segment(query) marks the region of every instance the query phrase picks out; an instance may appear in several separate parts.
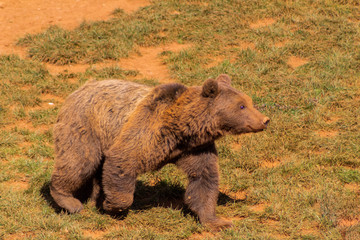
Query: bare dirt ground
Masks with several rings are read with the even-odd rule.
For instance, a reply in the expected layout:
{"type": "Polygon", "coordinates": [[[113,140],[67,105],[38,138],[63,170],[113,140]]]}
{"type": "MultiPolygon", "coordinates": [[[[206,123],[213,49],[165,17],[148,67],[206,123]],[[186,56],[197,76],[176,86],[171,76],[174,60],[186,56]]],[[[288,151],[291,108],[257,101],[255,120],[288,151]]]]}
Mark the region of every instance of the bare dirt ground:
{"type": "Polygon", "coordinates": [[[15,53],[23,56],[24,51],[14,45],[16,40],[28,33],[38,33],[46,29],[52,25],[58,25],[67,29],[72,29],[79,25],[82,21],[88,21],[105,20],[109,18],[114,9],[118,8],[122,9],[126,12],[133,12],[139,8],[149,4],[149,0],[65,0],[57,1],[35,0],[20,0],[16,1],[10,0],[0,0],[0,31],[1,35],[0,40],[0,54],[8,54],[15,53]]]}
{"type": "MultiPolygon", "coordinates": [[[[110,18],[112,13],[117,7],[129,13],[133,12],[140,8],[150,4],[150,0],[65,0],[59,1],[31,0],[21,0],[17,1],[7,0],[0,0],[0,55],[9,54],[16,54],[23,58],[26,58],[26,49],[16,46],[16,41],[27,34],[34,34],[43,31],[52,25],[57,25],[66,29],[73,29],[84,21],[91,21],[106,20],[110,18]]],[[[156,78],[162,83],[173,81],[163,60],[159,55],[163,51],[169,51],[178,52],[191,46],[174,43],[169,45],[149,48],[142,48],[138,49],[139,55],[133,55],[126,59],[116,62],[112,61],[100,63],[92,65],[94,67],[99,68],[116,65],[122,68],[130,70],[136,70],[140,73],[139,77],[156,78]]],[[[51,74],[58,74],[65,71],[74,73],[83,72],[90,67],[90,64],[76,64],[61,66],[46,64],[46,65],[51,74]]],[[[252,29],[270,25],[275,23],[276,19],[268,18],[251,24],[252,29]]],[[[294,58],[289,59],[288,63],[291,67],[295,68],[308,62],[306,59],[294,58]]],[[[255,47],[253,43],[242,43],[240,47],[253,49],[255,47]]],[[[213,61],[215,65],[222,59],[213,61]]],[[[281,43],[281,47],[286,43],[281,43]]]]}
{"type": "Polygon", "coordinates": [[[174,81],[171,77],[167,67],[163,62],[163,59],[159,55],[161,52],[166,51],[178,52],[184,49],[191,47],[191,44],[185,44],[171,43],[171,44],[153,47],[147,47],[149,48],[141,47],[138,50],[139,54],[134,54],[129,57],[130,58],[122,59],[119,61],[106,61],[95,64],[73,64],[61,66],[57,65],[47,64],[46,65],[50,73],[55,75],[65,71],[74,73],[83,72],[89,67],[98,68],[103,68],[109,66],[117,66],[129,70],[136,70],[140,73],[138,77],[145,77],[149,78],[158,79],[160,83],[166,83],[174,81]]]}
{"type": "MultiPolygon", "coordinates": [[[[23,58],[26,58],[26,49],[16,46],[16,41],[27,34],[34,34],[43,31],[52,25],[57,25],[66,29],[73,29],[78,26],[84,21],[91,21],[106,20],[110,18],[113,11],[118,8],[122,9],[126,12],[130,13],[150,4],[149,0],[65,0],[59,1],[31,0],[21,0],[17,1],[5,0],[0,0],[0,31],[1,35],[0,42],[0,55],[7,54],[16,54],[23,58]]],[[[139,55],[133,55],[126,59],[116,62],[110,61],[92,65],[94,67],[99,68],[116,65],[122,68],[130,70],[136,70],[140,73],[139,77],[155,78],[164,83],[172,80],[166,66],[158,55],[163,51],[172,51],[176,52],[191,46],[173,43],[169,45],[150,48],[142,48],[138,49],[139,55]]],[[[45,64],[51,74],[58,74],[65,71],[76,73],[84,71],[91,66],[88,64],[76,64],[60,66],[45,64]]]]}

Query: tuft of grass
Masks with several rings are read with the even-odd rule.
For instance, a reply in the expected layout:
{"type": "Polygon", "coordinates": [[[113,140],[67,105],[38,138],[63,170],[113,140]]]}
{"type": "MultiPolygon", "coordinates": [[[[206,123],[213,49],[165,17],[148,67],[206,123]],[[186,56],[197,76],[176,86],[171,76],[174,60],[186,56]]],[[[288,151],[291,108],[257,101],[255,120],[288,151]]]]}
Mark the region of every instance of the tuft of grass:
{"type": "Polygon", "coordinates": [[[136,18],[126,15],[119,16],[119,17],[108,22],[99,22],[91,24],[84,23],[73,31],[64,30],[56,26],[49,28],[46,32],[36,35],[27,35],[18,42],[19,45],[29,47],[29,56],[34,59],[60,65],[83,62],[84,63],[92,63],[106,59],[118,59],[122,57],[127,57],[130,51],[135,43],[142,44],[146,42],[145,38],[150,34],[155,31],[154,27],[151,23],[137,20],[136,18]]]}

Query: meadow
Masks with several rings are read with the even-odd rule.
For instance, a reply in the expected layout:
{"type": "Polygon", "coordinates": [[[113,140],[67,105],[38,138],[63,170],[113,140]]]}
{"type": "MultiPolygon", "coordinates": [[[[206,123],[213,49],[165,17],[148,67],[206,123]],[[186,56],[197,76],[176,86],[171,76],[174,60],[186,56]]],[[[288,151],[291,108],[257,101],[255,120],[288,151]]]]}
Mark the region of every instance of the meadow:
{"type": "Polygon", "coordinates": [[[71,31],[55,25],[38,34],[28,34],[16,43],[27,51],[26,59],[15,55],[0,55],[0,239],[307,239],[360,239],[360,3],[356,0],[300,0],[296,1],[260,0],[223,0],[195,1],[157,0],[131,14],[115,8],[111,20],[84,23],[71,31]],[[93,203],[88,202],[81,213],[71,215],[54,208],[49,192],[49,183],[54,163],[52,126],[66,96],[90,79],[102,80],[112,78],[129,80],[153,86],[168,82],[178,82],[189,86],[202,84],[207,78],[214,77],[224,72],[232,77],[232,86],[250,95],[258,109],[272,119],[267,130],[260,133],[225,137],[217,142],[221,178],[217,214],[233,221],[234,227],[215,233],[201,225],[181,200],[187,184],[186,176],[173,165],[168,165],[159,171],[145,174],[138,178],[134,203],[125,219],[113,218],[97,209],[93,203]]]}

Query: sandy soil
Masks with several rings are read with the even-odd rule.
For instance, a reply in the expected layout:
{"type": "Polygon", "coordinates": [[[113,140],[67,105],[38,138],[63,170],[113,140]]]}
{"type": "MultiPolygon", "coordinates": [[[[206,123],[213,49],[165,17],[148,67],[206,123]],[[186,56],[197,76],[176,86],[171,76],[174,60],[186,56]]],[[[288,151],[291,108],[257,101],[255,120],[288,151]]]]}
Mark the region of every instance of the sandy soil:
{"type": "MultiPolygon", "coordinates": [[[[58,25],[66,29],[72,29],[78,26],[82,21],[90,21],[105,20],[111,17],[111,14],[117,7],[129,13],[150,4],[150,0],[65,0],[57,1],[35,0],[20,0],[16,1],[8,0],[0,0],[0,55],[7,54],[16,54],[23,58],[26,58],[26,49],[15,45],[16,41],[27,34],[33,34],[43,31],[52,25],[58,25]]],[[[139,49],[140,55],[133,55],[126,59],[116,62],[105,62],[97,64],[93,67],[103,67],[117,65],[124,69],[132,70],[136,70],[140,72],[139,77],[156,78],[162,83],[173,81],[168,71],[167,66],[163,64],[163,60],[159,55],[162,51],[167,50],[176,52],[191,46],[189,45],[182,45],[174,43],[170,45],[139,49]]],[[[64,71],[71,72],[84,72],[91,65],[83,64],[57,66],[46,64],[49,71],[53,74],[57,74],[64,71]]],[[[277,20],[270,18],[257,21],[249,26],[252,28],[259,28],[268,26],[274,24],[277,20]]],[[[303,59],[296,57],[291,57],[288,62],[291,67],[295,68],[307,63],[307,59],[303,59]]],[[[249,48],[254,50],[255,46],[254,43],[241,42],[239,47],[243,49],[249,48]]],[[[224,59],[216,59],[206,67],[211,67],[218,64],[224,59]]],[[[279,43],[278,47],[282,47],[286,43],[279,43]]]]}
{"type": "Polygon", "coordinates": [[[6,54],[15,53],[23,56],[24,51],[20,48],[14,46],[15,41],[27,33],[37,33],[42,31],[52,25],[58,25],[64,28],[69,29],[74,28],[84,21],[89,21],[104,20],[108,19],[115,8],[120,8],[127,12],[133,12],[139,8],[149,4],[149,0],[64,0],[58,1],[36,0],[0,0],[0,54],[6,54]]]}
{"type": "MultiPolygon", "coordinates": [[[[17,1],[7,0],[0,0],[0,30],[1,34],[0,43],[0,55],[7,54],[16,54],[23,58],[26,58],[26,49],[15,45],[16,41],[27,34],[40,33],[52,25],[58,25],[66,29],[73,29],[84,21],[89,21],[106,20],[110,18],[112,13],[117,7],[129,13],[133,12],[140,8],[150,4],[150,0],[65,0],[57,1],[35,0],[21,0],[17,1]]],[[[168,45],[149,48],[142,48],[138,49],[139,54],[133,55],[128,58],[117,62],[113,61],[104,62],[92,65],[92,67],[100,68],[116,65],[124,69],[140,71],[139,77],[144,77],[157,79],[161,82],[168,82],[172,80],[167,68],[159,54],[163,51],[172,51],[176,52],[191,46],[173,43],[168,45]]],[[[87,64],[76,64],[60,66],[45,64],[51,74],[58,74],[65,71],[70,72],[83,72],[91,66],[87,64]]]]}
{"type": "Polygon", "coordinates": [[[167,67],[164,63],[164,59],[160,55],[163,51],[167,51],[178,52],[184,49],[188,48],[192,46],[191,44],[185,44],[171,43],[171,44],[145,48],[146,47],[142,47],[138,48],[139,54],[132,54],[127,58],[121,59],[118,61],[106,61],[94,64],[73,64],[61,66],[58,65],[46,64],[47,68],[51,74],[55,75],[64,72],[70,72],[75,73],[84,72],[90,67],[99,69],[112,66],[117,66],[123,69],[130,70],[137,70],[140,74],[137,76],[142,79],[143,77],[157,79],[161,83],[166,83],[175,81],[172,79],[167,67]]]}
{"type": "Polygon", "coordinates": [[[271,18],[264,18],[266,19],[261,19],[256,22],[250,24],[250,28],[256,29],[259,28],[271,25],[275,23],[276,21],[275,19],[271,18]]]}

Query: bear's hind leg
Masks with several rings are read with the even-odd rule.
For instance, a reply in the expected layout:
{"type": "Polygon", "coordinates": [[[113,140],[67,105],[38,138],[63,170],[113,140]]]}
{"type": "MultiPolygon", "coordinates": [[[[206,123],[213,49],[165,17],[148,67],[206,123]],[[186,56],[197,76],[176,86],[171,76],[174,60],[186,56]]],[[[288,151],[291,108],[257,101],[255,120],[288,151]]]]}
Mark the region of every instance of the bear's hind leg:
{"type": "Polygon", "coordinates": [[[85,200],[87,195],[90,199],[91,190],[94,191],[94,187],[97,188],[97,186],[92,186],[96,171],[100,167],[101,157],[98,150],[92,149],[92,154],[84,154],[69,151],[69,154],[58,154],[53,174],[51,179],[50,192],[54,200],[60,207],[65,209],[70,213],[75,213],[79,212],[84,208],[80,200],[74,197],[74,194],[80,198],[85,200]],[[72,153],[70,158],[70,153],[72,153]]]}
{"type": "Polygon", "coordinates": [[[72,194],[70,193],[63,192],[58,190],[51,185],[50,187],[50,191],[51,195],[58,206],[65,209],[70,213],[75,213],[79,212],[83,209],[83,205],[82,204],[78,199],[74,198],[72,194]]]}

